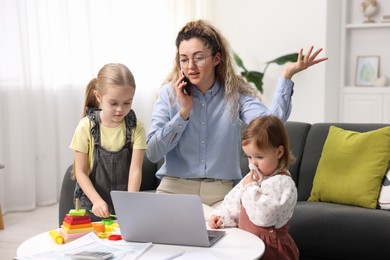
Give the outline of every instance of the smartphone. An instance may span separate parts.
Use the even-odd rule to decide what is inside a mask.
[[[187,83],[185,87],[184,85],[183,91],[185,94],[190,95],[192,94],[192,91],[193,85],[184,74],[182,70],[181,71],[181,75],[184,75],[184,79],[183,81]]]
[[[82,251],[77,253],[71,254],[65,254],[72,259],[92,259],[97,260],[108,259],[114,256],[112,253],[106,252],[87,251]]]

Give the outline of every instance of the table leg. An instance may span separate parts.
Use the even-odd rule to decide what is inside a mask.
[[[1,204],[0,206],[0,230],[3,230],[4,229],[4,225],[2,212],[1,209]],[[0,169],[6,168],[5,167],[5,166],[1,164],[0,165]]]
[[[1,204],[0,206],[0,230],[3,230],[4,228],[3,216],[2,213],[1,208]]]

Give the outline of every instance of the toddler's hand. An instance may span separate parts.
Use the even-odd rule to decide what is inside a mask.
[[[210,228],[216,229],[221,227],[222,225],[223,227],[223,222],[220,216],[212,215],[208,221],[208,226],[209,224]]]
[[[249,184],[253,182],[258,182],[260,180],[261,176],[253,170],[251,170],[244,178],[243,182],[244,186]]]
[[[254,173],[252,169],[244,178],[243,180],[243,184],[244,186],[250,184],[252,181],[253,183],[253,175]]]

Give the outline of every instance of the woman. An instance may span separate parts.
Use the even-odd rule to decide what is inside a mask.
[[[263,115],[275,115],[285,122],[291,113],[291,99],[294,84],[291,80],[293,75],[328,58],[315,59],[322,49],[319,49],[312,54],[313,46],[303,58],[301,48],[297,62],[286,65],[269,109],[259,101],[253,87],[245,82],[243,78],[235,73],[232,58],[232,52],[226,39],[213,25],[203,20],[197,20],[187,23],[179,32],[176,39],[177,49],[174,66],[160,92],[159,97],[154,107],[150,129],[147,138],[148,147],[147,156],[154,163],[164,158],[165,162],[156,174],[162,180],[156,192],[196,194],[200,195],[203,203],[215,207],[233,187],[233,181],[241,178],[239,158],[241,150],[240,140],[241,134],[241,122],[248,124],[254,119]],[[186,93],[182,90],[190,83],[191,93]]]

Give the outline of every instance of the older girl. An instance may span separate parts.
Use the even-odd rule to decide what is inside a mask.
[[[89,82],[86,91],[84,111],[84,116],[80,121],[75,131],[70,147],[75,151],[74,166],[74,172],[77,182],[75,193],[75,198],[80,198],[80,208],[91,209],[93,213],[92,220],[96,221],[108,217],[114,210],[110,194],[110,190],[118,190],[139,191],[142,175],[142,167],[144,152],[147,148],[146,143],[145,129],[131,108],[136,88],[134,77],[130,71],[124,64],[111,63],[103,66],[96,77]]]

